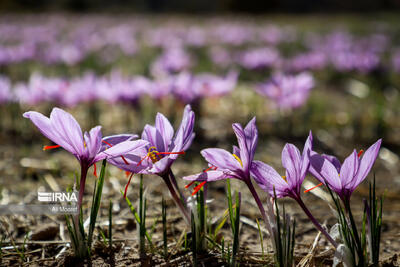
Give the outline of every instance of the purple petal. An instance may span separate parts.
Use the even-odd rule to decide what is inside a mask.
[[[149,144],[146,140],[138,140],[134,141],[125,141],[113,146],[98,154],[93,161],[94,162],[107,158],[113,158],[125,155],[129,153],[135,154],[135,150],[139,150],[143,148]]]
[[[341,184],[345,187],[347,185],[352,183],[358,171],[359,167],[359,159],[356,150],[354,150],[345,160],[342,166],[341,165],[340,176]]]
[[[168,151],[170,145],[174,134],[174,130],[172,126],[168,120],[163,114],[159,113],[157,113],[155,124],[156,129],[159,131],[163,139],[164,146],[164,150],[162,151]]]
[[[56,133],[61,137],[72,147],[77,155],[84,155],[84,147],[83,136],[82,131],[78,123],[71,114],[68,113],[63,110],[58,108],[54,108],[50,115],[50,121],[53,128]]]
[[[382,140],[383,139],[379,139],[378,141],[368,148],[368,149],[364,154],[360,162],[359,170],[353,184],[352,185],[353,188],[357,187],[367,176],[373,166],[379,152]]]
[[[233,177],[226,173],[222,171],[217,170],[213,171],[210,170],[210,171],[198,173],[198,174],[187,176],[183,177],[183,179],[193,181],[206,181],[208,182],[220,180],[230,178],[235,178],[237,177]]]
[[[322,154],[322,157],[326,159],[332,163],[335,167],[337,169],[338,173],[340,173],[341,165],[340,161],[334,156],[325,154]]]
[[[123,170],[135,173],[140,173],[142,172],[150,166],[149,160],[146,159],[147,154],[147,150],[145,147],[141,147],[143,148],[136,149],[134,155],[132,152],[123,156],[124,158],[120,157],[108,158],[107,161],[111,164]]]
[[[282,177],[277,173],[275,169],[268,165],[260,161],[253,161],[251,168],[251,173],[254,179],[263,191],[267,191],[273,195],[273,189],[275,188],[276,193],[288,190],[288,185]]]
[[[286,177],[290,187],[297,187],[299,178],[300,179],[301,174],[300,169],[302,164],[301,159],[300,151],[297,148],[297,147],[292,144],[286,144],[282,152],[282,164],[283,166],[286,170]]]
[[[111,146],[115,145],[124,141],[131,141],[138,138],[138,135],[134,134],[118,134],[120,135],[115,135],[104,137],[103,140],[106,141],[102,143],[102,150],[109,148],[111,144]]]
[[[68,151],[75,154],[75,152],[72,147],[61,138],[58,135],[53,129],[49,118],[45,116],[40,113],[33,111],[28,111],[30,112],[25,112],[23,115],[24,117],[30,119],[39,130],[42,134],[55,143],[61,146]]]
[[[309,168],[310,163],[309,158],[310,153],[312,150],[312,144],[313,138],[312,133],[310,130],[309,135],[305,143],[302,154],[302,161],[300,175],[301,177],[305,177],[306,174]]]
[[[165,172],[172,164],[174,161],[174,159],[172,159],[167,156],[159,160],[153,164],[151,170],[150,168],[149,173],[157,174],[161,174]]]
[[[257,146],[258,140],[258,131],[256,125],[256,117],[253,117],[253,118],[247,125],[244,130],[246,142],[246,145],[249,152],[249,158],[250,162],[253,160],[255,151]]]
[[[233,154],[234,154],[240,158],[240,149],[236,146],[234,144],[233,149]]]
[[[215,148],[210,148],[206,149],[203,149],[201,152],[202,156],[206,159],[206,161],[220,169],[227,170],[238,170],[242,169],[241,165],[238,161],[232,154],[227,151],[223,149]]]
[[[150,146],[154,146],[158,152],[167,152],[163,149],[165,149],[163,138],[158,130],[153,126],[149,125],[145,125],[142,135],[142,139],[145,140],[147,140],[150,144]]]
[[[183,116],[182,121],[180,125],[176,134],[177,137],[181,131],[182,133],[182,150],[187,150],[190,146],[195,136],[194,132],[193,134],[195,116],[194,112],[192,110],[190,105],[186,105],[185,107]],[[175,139],[174,142],[175,144]]]
[[[321,182],[325,184],[328,183],[332,188],[335,192],[341,192],[342,186],[339,177],[339,175],[334,165],[329,161],[320,155],[315,152],[312,152],[310,156],[310,166],[309,170],[311,174]]]
[[[89,133],[85,132],[84,137],[85,142],[86,146],[85,151],[87,154],[87,158],[94,158],[100,150],[102,145],[102,139],[101,126],[97,126],[93,128],[92,128]]]
[[[243,166],[246,172],[250,167],[250,163],[249,151],[247,147],[246,138],[244,131],[242,127],[239,123],[234,123],[232,126],[235,134],[237,138],[238,143],[240,150],[240,157],[243,164]]]

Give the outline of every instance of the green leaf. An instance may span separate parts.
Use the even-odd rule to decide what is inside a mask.
[[[102,166],[100,174],[98,181],[95,186],[95,192],[93,197],[91,209],[89,226],[88,243],[88,247],[90,250],[91,246],[93,237],[93,233],[95,228],[96,222],[97,217],[101,202],[102,191],[103,187],[105,174],[107,160],[106,162],[105,158],[102,162]]]

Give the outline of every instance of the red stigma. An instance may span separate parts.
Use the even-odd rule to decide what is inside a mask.
[[[304,193],[306,193],[324,184],[322,183],[319,184],[311,188],[304,191]]]
[[[361,149],[358,154],[359,159],[361,156],[364,152],[365,151]]]
[[[61,146],[59,145],[50,145],[52,146],[47,145],[43,147],[43,150],[48,150],[56,148],[59,148]]]
[[[94,172],[93,173],[96,178],[98,178],[97,173],[97,167],[95,162],[94,164]]]
[[[192,193],[192,197],[193,196],[205,185],[207,181],[203,181],[203,182],[196,186],[193,191]]]
[[[190,182],[190,183],[185,186],[186,190],[188,188],[196,182],[195,180],[193,181]]]
[[[185,154],[185,151],[181,151],[177,152],[159,152],[155,153],[158,155],[162,155],[177,154],[181,154],[179,155]]]
[[[205,170],[202,171],[205,172],[206,172],[210,170],[217,170],[217,167],[216,166],[212,166],[210,167]]]
[[[146,156],[142,158],[137,165],[138,166],[140,166],[143,161],[144,160],[149,156]]]
[[[129,186],[134,173],[132,172],[129,177],[129,179],[124,191],[124,200],[126,198],[127,190]]]

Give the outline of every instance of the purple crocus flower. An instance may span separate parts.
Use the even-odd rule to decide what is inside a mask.
[[[253,161],[255,151],[258,141],[258,131],[256,125],[256,118],[254,117],[247,125],[244,129],[241,124],[235,122],[232,126],[238,141],[239,147],[235,146],[233,148],[233,154],[223,149],[217,148],[209,148],[201,150],[201,154],[206,160],[215,170],[211,170],[206,172],[202,172],[194,175],[184,177],[185,180],[198,181],[205,181],[210,182],[229,178],[233,178],[241,180],[247,183],[250,183],[250,168]]]
[[[78,202],[78,208],[80,207],[82,200],[87,172],[90,167],[98,161],[111,158],[118,157],[146,146],[148,142],[143,140],[133,141],[128,140],[108,148],[103,143],[101,131],[101,126],[96,126],[89,131],[82,134],[82,131],[78,123],[72,115],[63,110],[58,108],[54,108],[51,113],[49,118],[37,112],[33,111],[25,112],[23,116],[31,120],[43,135],[58,145],[52,146],[45,146],[44,150],[59,147],[63,148],[75,156],[80,163],[81,167],[81,183]]]
[[[193,140],[195,135],[193,132],[195,115],[189,104],[185,108],[181,124],[174,136],[174,130],[171,124],[163,114],[159,113],[156,115],[155,126],[149,125],[145,125],[142,135],[142,139],[148,141],[147,145],[138,150],[133,153],[128,153],[125,157],[128,164],[120,158],[113,158],[109,159],[110,163],[126,171],[145,174],[155,174],[163,176],[169,173],[172,164],[177,159],[179,154],[183,154],[186,149],[187,151]]]
[[[308,209],[302,200],[300,195],[301,185],[304,180],[310,165],[309,156],[312,149],[312,135],[311,130],[305,144],[302,154],[293,144],[286,144],[282,152],[282,164],[286,171],[286,176],[281,176],[270,166],[260,161],[254,161],[251,168],[251,172],[259,186],[265,191],[274,196],[274,189],[277,198],[286,197],[291,197],[296,201],[316,227],[320,231],[324,234],[334,247],[337,247],[337,243],[333,239],[319,223]]]
[[[344,161],[342,165],[336,157],[328,155],[320,155],[315,152],[311,152],[310,159],[311,164],[310,167],[309,172],[321,182],[328,185],[342,199],[345,204],[349,203],[351,195],[360,183],[366,178],[374,163],[378,154],[382,140],[380,139],[369,147],[361,158],[362,150],[358,154],[355,149]]]
[[[264,191],[268,191],[270,195],[274,195],[274,189],[278,198],[284,197],[288,196],[295,199],[300,198],[301,186],[304,180],[308,170],[310,162],[309,161],[309,156],[312,146],[312,135],[311,131],[305,143],[302,153],[301,154],[297,147],[292,144],[286,144],[282,152],[282,164],[286,171],[285,176],[281,176],[274,168],[260,161],[254,161],[251,167],[251,173],[258,184]]]
[[[247,125],[244,129],[241,124],[235,122],[232,126],[235,134],[237,138],[239,147],[233,145],[233,154],[223,149],[215,148],[210,148],[202,150],[201,153],[209,164],[210,168],[200,173],[193,175],[184,177],[185,180],[202,182],[203,183],[196,187],[194,193],[201,188],[201,186],[208,182],[231,178],[242,180],[246,184],[253,196],[257,204],[264,221],[270,232],[272,235],[271,223],[267,217],[263,206],[251,181],[251,167],[253,163],[254,156],[258,141],[258,131],[256,125],[256,118],[254,117]]]
[[[280,73],[274,74],[270,80],[265,83],[261,84],[257,86],[256,91],[260,94],[269,98],[280,108],[285,109],[292,109],[297,108],[303,105],[306,101],[312,88],[314,87],[314,80],[312,75],[306,72],[295,75],[285,75]]]
[[[163,178],[175,202],[180,209],[186,221],[190,223],[190,217],[182,202],[187,203],[179,189],[174,175],[171,169],[171,166],[180,154],[184,154],[191,144],[195,136],[193,132],[195,115],[189,104],[185,108],[181,124],[174,136],[174,130],[171,124],[165,116],[158,112],[156,117],[155,126],[149,125],[145,125],[142,135],[142,139],[148,142],[147,145],[124,156],[124,158],[111,158],[108,160],[111,164],[131,173],[150,174],[155,174]]]

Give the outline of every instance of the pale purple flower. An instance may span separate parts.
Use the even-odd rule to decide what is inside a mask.
[[[138,150],[133,153],[129,153],[123,157],[127,160],[126,161],[120,158],[115,158],[109,159],[110,163],[126,171],[135,173],[156,174],[162,176],[168,173],[173,162],[178,158],[179,154],[183,154],[190,146],[194,138],[195,134],[193,132],[195,115],[189,104],[185,108],[181,124],[174,136],[174,130],[171,124],[163,114],[159,113],[157,114],[155,124],[154,126],[150,125],[145,125],[142,135],[142,139],[148,142],[147,145]]]
[[[289,196],[295,199],[300,198],[301,186],[307,174],[309,166],[309,154],[312,148],[312,135],[311,131],[305,143],[302,153],[300,153],[299,149],[292,144],[286,144],[282,152],[282,166],[286,169],[285,176],[281,176],[276,170],[267,164],[260,161],[254,161],[251,167],[251,173],[257,183],[263,191],[268,191],[270,195],[274,195],[274,188],[278,198]]]
[[[78,203],[78,210],[80,210],[83,197],[88,169],[98,161],[118,157],[123,157],[124,154],[140,149],[149,143],[143,140],[131,141],[130,140],[121,142],[119,144],[111,145],[105,141],[108,146],[104,146],[101,131],[101,126],[97,126],[93,128],[88,132],[83,133],[79,125],[72,115],[59,108],[54,108],[51,113],[49,118],[37,112],[33,111],[25,112],[23,116],[31,120],[43,135],[58,145],[46,147],[43,149],[55,148],[60,146],[75,156],[80,163],[81,169],[80,185]],[[74,220],[78,220],[77,216]]]
[[[250,69],[260,69],[265,68],[274,67],[279,65],[281,60],[279,52],[277,49],[269,47],[263,47],[261,48],[254,48],[240,53],[238,57],[238,63],[245,68]]]
[[[233,148],[233,154],[223,149],[217,148],[209,148],[201,150],[201,154],[213,169],[206,172],[202,172],[197,174],[184,177],[183,179],[193,181],[205,181],[210,182],[224,179],[233,178],[241,180],[247,183],[251,183],[250,178],[250,170],[258,141],[258,132],[256,124],[255,116],[247,125],[244,129],[241,124],[235,122],[232,126],[237,138],[239,147],[235,146]]]
[[[5,76],[0,75],[0,104],[6,103],[12,100],[11,85],[10,80]]]
[[[271,235],[273,233],[271,220],[267,214],[259,197],[251,181],[251,168],[253,164],[254,156],[258,141],[258,131],[256,125],[256,118],[254,117],[244,129],[240,123],[234,123],[232,126],[238,142],[239,147],[233,145],[233,154],[223,149],[213,148],[203,149],[201,152],[202,155],[209,164],[210,168],[198,174],[182,177],[186,180],[192,181],[188,186],[190,186],[194,181],[203,182],[195,188],[193,194],[202,187],[205,183],[219,180],[232,178],[241,180],[246,184],[252,195],[259,209],[265,223]],[[269,214],[271,214],[271,208],[269,204]]]
[[[251,173],[260,187],[271,195],[274,195],[274,190],[277,198],[286,197],[291,197],[296,201],[306,214],[319,231],[321,231],[331,243],[334,247],[338,247],[335,241],[319,223],[314,217],[301,199],[301,186],[309,169],[310,163],[309,155],[312,150],[312,134],[311,130],[305,144],[301,154],[297,147],[291,144],[286,144],[282,152],[282,166],[286,169],[285,176],[281,176],[270,166],[260,161],[254,161],[251,168]]]
[[[260,84],[256,87],[256,91],[260,94],[269,98],[280,108],[285,109],[290,109],[297,108],[303,105],[306,101],[312,88],[314,87],[314,79],[312,75],[308,73],[304,72],[296,75],[285,75],[280,73],[273,75],[271,79],[265,83]]]
[[[154,77],[159,77],[165,76],[171,73],[174,73],[186,70],[192,65],[192,59],[188,53],[181,47],[175,47],[173,48],[169,48],[164,51],[161,56],[154,61],[151,66],[151,72]]]
[[[33,111],[26,112],[22,115],[31,120],[43,135],[59,146],[63,148],[75,156],[80,163],[82,167],[87,169],[98,161],[111,158],[118,157],[146,146],[148,142],[143,140],[133,141],[126,141],[106,149],[102,141],[101,126],[97,126],[93,128],[88,132],[83,133],[78,123],[73,117],[72,115],[59,108],[54,108],[51,113],[49,118],[37,112]]]
[[[221,96],[226,94],[233,90],[236,85],[237,81],[238,73],[235,71],[230,71],[225,77],[221,77],[211,74],[203,73],[205,74],[194,75],[187,72],[183,72],[178,75],[176,75],[173,81],[173,92],[176,96],[180,100],[185,103],[192,103],[202,98],[207,97]]]
[[[351,195],[357,187],[368,175],[374,163],[379,152],[382,140],[380,139],[368,148],[362,156],[357,154],[355,149],[344,161],[342,165],[336,157],[328,155],[320,155],[315,152],[311,152],[310,159],[311,164],[310,167],[309,172],[322,183],[327,184],[346,204],[350,199]]]

